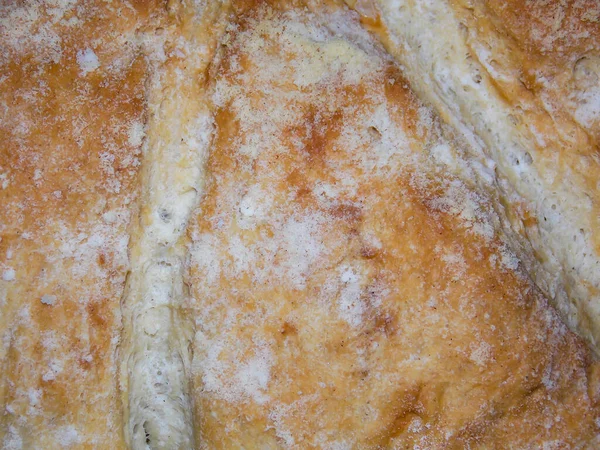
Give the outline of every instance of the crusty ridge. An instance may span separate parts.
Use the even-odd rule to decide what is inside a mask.
[[[207,70],[227,6],[226,2],[205,1],[200,3],[174,2],[169,4],[170,24],[141,35],[141,43],[151,63],[152,72],[147,94],[149,113],[144,146],[144,162],[141,179],[141,201],[139,215],[132,227],[130,250],[131,256],[131,269],[122,305],[124,328],[120,354],[126,440],[132,448],[194,448],[193,424],[188,372],[191,356],[189,344],[193,334],[193,324],[182,314],[187,296],[181,273],[186,252],[182,238],[190,212],[195,206],[203,186],[203,167],[212,134],[212,120],[205,92]]]
[[[588,30],[579,31],[588,40],[575,46],[576,35],[563,37],[571,53],[560,57],[551,53],[529,72],[538,74],[537,89],[519,72],[521,65],[532,65],[530,52],[522,52],[504,35],[483,22],[491,15],[483,9],[498,2],[490,1],[463,2],[442,0],[415,1],[411,0],[346,1],[362,14],[382,40],[387,49],[400,63],[413,88],[423,98],[434,105],[440,115],[464,134],[471,143],[473,160],[491,160],[495,170],[494,180],[483,182],[497,195],[510,220],[510,233],[525,250],[521,256],[535,280],[552,302],[571,329],[581,335],[598,352],[600,344],[600,267],[598,222],[599,198],[597,180],[600,169],[597,153],[597,118],[593,117],[594,98],[586,98],[586,108],[574,110],[579,95],[593,96],[595,91],[580,79],[594,78],[592,63],[598,57],[588,52],[589,47],[600,38]],[[598,21],[598,10],[591,7],[591,2],[572,18],[571,11],[586,0],[570,0],[568,21],[592,28]],[[554,87],[547,75],[562,65],[575,63],[573,81],[568,77],[560,88]],[[533,21],[531,27],[540,27],[536,34],[549,37],[554,31],[545,29]],[[548,7],[564,8],[557,3]]]

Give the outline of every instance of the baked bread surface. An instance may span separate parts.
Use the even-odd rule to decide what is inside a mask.
[[[489,200],[452,175],[440,161],[462,143],[446,135],[435,113],[418,101],[391,59],[359,25],[356,17],[337,4],[312,6],[312,10],[281,2],[249,9],[230,29],[214,80],[216,134],[207,167],[207,190],[190,227],[190,312],[197,324],[192,367],[197,439],[204,448],[463,448],[467,447],[498,448],[552,445],[578,447],[595,445],[597,407],[593,398],[595,366],[581,341],[564,326],[493,227],[496,220]]]
[[[128,223],[136,208],[138,168],[140,164],[141,136],[144,126],[146,63],[135,42],[135,29],[144,25],[155,6],[149,1],[127,6],[96,1],[92,2],[4,2],[0,7],[0,288],[0,442],[3,449],[125,448],[116,371],[116,352],[121,333],[120,304],[128,268]]]
[[[550,10],[514,2],[479,2],[261,1],[11,2],[0,6],[0,334],[0,442],[3,448],[598,448],[599,372],[596,357],[597,294],[595,181],[598,126],[593,103],[598,32],[594,2],[567,2]],[[492,42],[496,66],[469,56],[486,90],[474,97],[448,80],[449,92],[437,87],[435,75],[455,68],[443,45],[457,43],[457,52]],[[441,30],[439,11],[449,12],[437,53],[429,54],[424,30]],[[561,245],[558,235],[576,223],[574,245]],[[514,159],[531,156],[531,172],[516,171]],[[555,198],[555,224],[550,228],[542,223]],[[485,105],[500,119],[486,122]],[[405,12],[415,20],[413,29],[404,22]],[[509,155],[503,135],[515,144]],[[557,176],[546,176],[556,160]],[[534,127],[544,144],[531,138]],[[590,201],[574,204],[578,195]],[[540,83],[538,75],[556,83]]]
[[[600,66],[598,62],[600,43],[600,9],[594,0],[500,2],[491,0],[447,1],[377,0],[379,1],[346,1],[362,15],[364,24],[377,35],[401,66],[413,89],[469,140],[470,159],[495,168],[491,179],[480,171],[473,173],[500,203],[495,209],[504,209],[509,221],[507,233],[512,234],[513,246],[524,248],[520,256],[528,271],[571,329],[581,335],[597,353],[600,333],[600,251],[598,245],[598,220],[600,216],[598,140],[599,132]]]

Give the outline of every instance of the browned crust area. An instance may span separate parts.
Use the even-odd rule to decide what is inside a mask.
[[[480,210],[490,209],[485,200],[467,190],[462,183],[436,168],[428,156],[438,144],[457,145],[439,136],[438,123],[414,97],[402,76],[359,29],[354,16],[336,7],[311,13],[279,4],[259,7],[241,16],[226,44],[216,76],[217,133],[209,162],[207,193],[189,233],[192,238],[190,284],[197,330],[194,375],[198,440],[208,448],[260,447],[265,448],[394,448],[537,447],[549,442],[568,448],[592,444],[597,432],[596,368],[582,342],[563,325],[534,285],[517,267],[497,235],[486,233],[486,218],[466,219],[469,202],[474,200]],[[359,81],[346,77],[370,66]],[[377,120],[388,113],[393,126]],[[322,69],[326,75],[306,80]]]
[[[127,269],[128,221],[137,196],[136,182],[140,156],[140,141],[144,123],[146,63],[135,40],[135,31],[151,18],[151,10],[160,12],[159,2],[5,2],[0,9],[0,173],[4,183],[0,191],[0,337],[0,443],[6,448],[124,448],[115,366],[115,351],[121,328],[119,306]]]

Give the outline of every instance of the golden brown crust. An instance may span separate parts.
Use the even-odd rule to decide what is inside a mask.
[[[599,11],[595,2],[577,1],[512,2],[444,0],[439,1],[389,0],[348,0],[348,4],[361,13],[363,23],[377,35],[403,68],[412,88],[424,99],[435,107],[440,116],[463,134],[469,142],[467,164],[494,168],[492,173],[478,169],[472,172],[479,185],[497,199],[496,211],[507,216],[504,228],[536,283],[550,299],[570,328],[580,334],[597,352],[600,335],[600,259],[598,225],[600,160],[598,156],[599,105],[600,91],[597,49],[599,45],[598,18]],[[447,167],[464,178],[464,165],[453,162]]]
[[[598,431],[595,420],[599,408],[589,396],[588,372],[596,370],[583,343],[565,328],[493,230],[486,200],[437,167],[429,155],[458,144],[441,137],[437,120],[414,96],[395,67],[359,28],[355,17],[338,7],[309,13],[280,5],[253,9],[232,27],[215,80],[217,134],[209,161],[207,193],[191,229],[191,291],[197,330],[193,363],[198,439],[207,448],[233,448],[259,446],[265,448],[396,448],[535,447],[551,443],[568,447],[591,445]]]
[[[144,121],[144,88],[146,64],[135,43],[135,30],[148,19],[151,2],[118,5],[100,1],[82,2],[4,4],[1,8],[0,101],[0,173],[2,177],[0,231],[0,332],[3,340],[0,350],[0,441],[4,448],[123,448],[120,414],[114,356],[121,328],[119,306],[127,269],[128,220],[137,195],[136,178],[140,155],[140,137]]]
[[[416,98],[395,63],[360,26],[357,15],[343,8],[341,1],[232,1],[232,18],[215,58],[213,48],[225,24],[229,2],[154,1],[96,2],[12,3],[0,6],[0,267],[0,442],[4,448],[407,448],[527,448],[531,447],[590,448],[599,447],[600,367],[581,340],[566,328],[500,233],[495,195],[449,173],[448,161],[464,153],[462,141]],[[570,87],[537,84],[532,75],[559,78],[572,64],[579,65],[570,82],[579,89],[588,90],[598,36],[591,3],[568,1],[555,13],[524,2],[452,2],[469,27],[501,41],[514,53],[506,67],[527,60],[520,77],[493,80],[504,99],[528,106],[522,120],[534,120],[547,134],[554,120],[572,128],[580,152],[571,158],[566,151],[561,163],[593,184],[595,172],[578,166],[577,158],[595,158],[595,124],[583,123],[573,103],[562,103]],[[363,14],[363,23],[386,33],[372,1],[349,2]],[[534,227],[539,219],[525,202],[509,204],[509,213]],[[188,217],[206,183],[206,191],[187,228]],[[581,23],[582,4],[590,21]]]
[[[548,190],[572,192],[585,206],[585,217],[576,217],[580,225],[580,234],[589,236],[589,246],[582,251],[600,256],[600,238],[599,230],[600,192],[598,182],[600,166],[600,9],[595,1],[577,0],[541,2],[517,1],[501,2],[492,0],[471,2],[451,1],[456,14],[469,33],[468,44],[471,56],[483,65],[499,96],[512,108],[516,131],[531,138],[529,143],[533,166],[547,185]],[[584,269],[566,268],[565,289],[578,311],[578,331],[595,345],[598,333],[598,312],[599,292],[597,282],[598,262],[594,267]],[[525,236],[532,240],[538,239],[541,215],[533,222],[528,222],[517,212],[513,221]],[[526,216],[534,213],[536,206],[530,202],[525,208]]]

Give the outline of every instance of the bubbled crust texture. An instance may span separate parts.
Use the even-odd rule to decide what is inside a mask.
[[[516,245],[501,229],[507,218],[497,206],[497,191],[473,182],[466,141],[414,95],[397,65],[341,1],[249,1],[209,2],[85,2],[9,3],[1,7],[0,141],[0,334],[0,444],[5,448],[452,448],[597,448],[600,367],[580,338],[567,329],[521,261],[536,259],[531,247]],[[525,53],[532,51],[531,37],[515,26],[510,31]],[[499,5],[487,2],[489,20],[507,13]],[[593,125],[580,125],[593,140]]]
[[[537,170],[548,192],[558,192],[558,208],[569,208],[567,196],[571,191],[583,208],[566,212],[579,220],[581,228],[572,230],[571,239],[581,241],[585,237],[586,245],[571,251],[576,259],[590,253],[596,255],[593,267],[567,267],[567,292],[578,309],[579,328],[595,343],[599,334],[598,311],[600,300],[598,293],[600,268],[597,257],[600,253],[599,219],[600,215],[600,186],[598,182],[600,166],[600,5],[596,1],[571,0],[558,2],[516,1],[503,2],[499,1],[451,2],[457,16],[468,30],[468,45],[475,60],[481,63],[502,100],[512,107],[515,128],[523,133],[531,132],[530,151],[531,161],[525,161]],[[532,223],[535,206],[529,202],[523,227],[530,240],[540,240],[539,224],[534,222],[549,221],[540,212]],[[584,285],[586,289],[577,292],[576,285]],[[564,240],[559,245],[570,247]]]
[[[518,96],[538,98],[546,111],[568,132],[568,138],[579,139],[579,151],[587,156],[597,152],[600,136],[600,107],[598,100],[600,81],[600,5],[594,0],[570,0],[553,2],[533,1],[509,1],[487,0],[472,1],[452,0],[452,5],[468,28],[473,30],[473,40],[488,46],[492,54],[490,58],[492,75],[510,101],[518,103]],[[499,41],[500,45],[495,48],[491,44]],[[573,124],[580,126],[583,130],[577,130]]]

